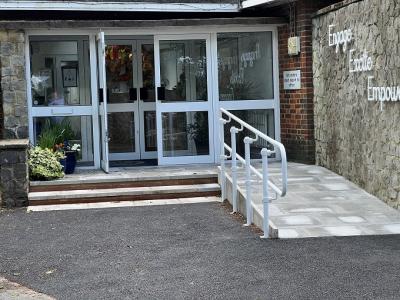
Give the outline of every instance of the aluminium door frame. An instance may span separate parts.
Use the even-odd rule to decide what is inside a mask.
[[[197,163],[214,163],[214,151],[213,104],[212,85],[211,46],[211,37],[209,33],[197,33],[195,34],[160,34],[154,36],[155,69],[156,102],[157,125],[158,163],[160,165],[173,165]],[[157,87],[161,86],[160,61],[160,41],[164,40],[178,41],[183,40],[206,40],[207,74],[207,101],[189,102],[190,101],[181,102],[163,103],[158,100],[158,96]],[[196,155],[169,157],[163,157],[163,150],[162,119],[162,113],[173,112],[190,112],[205,111],[208,113],[209,139],[209,155]]]
[[[271,108],[274,110],[275,132],[275,139],[281,141],[280,122],[279,73],[278,42],[278,36],[277,27],[281,24],[227,24],[225,25],[180,26],[159,26],[136,28],[106,28],[102,30],[109,38],[113,36],[133,36],[137,37],[144,36],[148,37],[157,34],[170,34],[172,30],[176,34],[194,34],[198,33],[202,34],[206,33],[211,35],[211,50],[212,70],[213,78],[218,78],[217,57],[217,33],[232,32],[254,32],[271,31],[273,35],[274,99],[265,103],[256,103],[258,100],[253,100],[252,104],[254,108],[265,109]],[[92,104],[88,112],[91,112],[93,129],[93,137],[94,168],[100,168],[100,161],[99,134],[98,109],[97,67],[96,57],[95,36],[98,31],[96,28],[90,29],[29,29],[25,31],[25,58],[27,90],[29,127],[29,136],[32,143],[33,141],[33,127],[30,74],[30,63],[29,40],[30,36],[88,36],[90,45],[91,100]],[[218,101],[218,82],[214,81],[213,89],[214,128],[219,128],[219,108],[224,106],[222,101]],[[219,148],[218,135],[214,134],[214,162],[219,162]],[[82,168],[93,168],[93,167],[79,167]],[[226,107],[231,110],[234,107]]]
[[[155,93],[155,74],[154,51],[154,39],[145,38],[141,39],[136,37],[137,48],[138,66],[137,70],[138,86],[138,91],[139,113],[140,116],[139,121],[139,129],[140,159],[158,159],[158,151],[146,151],[145,142],[145,134],[144,130],[145,126],[145,118],[144,113],[150,111],[154,111],[156,114],[156,98],[155,98],[154,102],[149,102],[143,101],[140,96],[140,88],[143,87],[143,72],[142,45],[150,44],[153,45],[153,56],[154,72],[153,76],[154,86],[154,96],[156,97]]]
[[[97,76],[97,67],[95,34],[81,31],[77,31],[66,33],[63,31],[53,31],[50,33],[44,34],[44,32],[36,30],[27,30],[25,36],[25,73],[28,116],[28,134],[30,143],[34,144],[35,139],[34,134],[33,118],[37,117],[62,116],[66,117],[71,116],[91,116],[92,127],[93,159],[94,166],[78,167],[81,169],[87,169],[100,168],[100,148],[96,144],[99,139],[99,127],[98,116],[99,118],[98,103]],[[70,106],[58,107],[34,107],[32,101],[31,67],[30,64],[31,60],[30,45],[31,37],[39,36],[48,37],[53,35],[62,36],[87,37],[89,44],[90,79],[91,101],[91,105]]]
[[[108,113],[115,113],[132,112],[134,115],[134,124],[135,146],[135,152],[127,152],[109,153],[109,161],[132,160],[139,160],[140,158],[139,130],[140,130],[139,124],[140,116],[139,105],[139,101],[137,100],[133,102],[121,103],[107,103]],[[132,60],[132,72],[135,72],[138,66],[138,62],[137,45],[135,40],[129,39],[113,39],[105,36],[106,46],[109,45],[132,45],[132,52],[134,56]],[[138,83],[137,78],[135,81],[136,76],[133,76],[132,85],[133,83],[133,88],[138,88]]]

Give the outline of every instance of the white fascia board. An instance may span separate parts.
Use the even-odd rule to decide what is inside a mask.
[[[0,1],[0,10],[29,10],[70,11],[130,11],[153,12],[238,12],[240,7],[236,4],[226,3],[166,3],[144,2],[100,2],[92,1],[88,2],[72,1]]]
[[[276,0],[246,0],[242,2],[242,8],[248,8],[264,4],[270,4],[274,2],[276,2]]]

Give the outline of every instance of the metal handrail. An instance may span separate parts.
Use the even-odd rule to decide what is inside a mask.
[[[263,183],[263,202],[264,222],[263,220],[264,237],[269,237],[269,202],[270,202],[268,186],[280,197],[284,197],[287,192],[287,160],[285,147],[279,142],[275,140],[253,127],[225,109],[220,108],[221,115],[220,118],[220,130],[221,152],[220,158],[221,164],[221,175],[222,197],[224,201],[226,198],[226,185],[225,162],[230,157],[232,161],[232,196],[233,212],[237,212],[237,160],[245,165],[246,173],[246,216],[247,220],[246,225],[251,225],[253,221],[253,215],[251,195],[252,182],[251,181],[251,173],[255,174]],[[250,145],[259,139],[263,139],[274,147],[273,151],[266,148],[261,149],[260,153],[262,158],[262,172],[258,171],[255,167],[251,165],[250,149]],[[279,154],[281,159],[281,175],[282,187],[280,188],[269,179],[268,158],[272,153]],[[241,157],[236,151],[236,134],[244,129],[245,128],[254,134],[253,138],[246,136],[243,141],[245,145],[245,158]],[[224,140],[224,126],[233,120],[240,124],[240,128],[233,126],[230,128],[231,138],[231,146],[227,145]],[[225,155],[227,150],[230,155]],[[222,117],[226,115],[228,119]]]

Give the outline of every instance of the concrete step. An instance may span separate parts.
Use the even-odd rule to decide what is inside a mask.
[[[49,205],[40,205],[28,206],[27,211],[30,212],[57,211],[72,210],[95,209],[121,208],[128,207],[138,207],[149,206],[189,204],[210,203],[221,202],[221,198],[216,196],[212,196],[210,197],[199,197],[189,198],[167,199],[142,200],[134,201],[121,201],[107,202],[87,203],[65,204],[55,205],[57,204]]]
[[[75,190],[52,191],[40,192],[30,192],[28,196],[30,206],[35,205],[68,204],[81,203],[109,202],[112,201],[127,201],[148,200],[165,199],[186,198],[199,197],[220,196],[220,186],[216,183],[210,183],[208,184],[184,185],[160,186],[154,186],[122,188],[95,189]]]
[[[64,178],[60,180],[48,181],[34,181],[30,182],[30,192],[68,191],[77,190],[108,189],[146,187],[167,186],[188,185],[211,184],[218,182],[218,174],[198,173],[194,173],[192,174],[158,174],[160,175],[151,174],[151,176],[118,176],[112,175],[77,177],[77,176]]]

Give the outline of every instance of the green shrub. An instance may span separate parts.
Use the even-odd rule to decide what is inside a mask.
[[[29,158],[28,162],[30,179],[33,180],[49,180],[61,178],[64,176],[62,165],[60,164],[59,159],[63,158],[63,155],[59,152],[55,152],[51,150],[46,148],[44,149],[40,147],[35,147],[29,150]]]
[[[51,122],[48,118],[44,125],[38,138],[37,145],[44,149],[46,148],[53,149],[56,144],[64,143],[64,141],[73,139],[75,136],[75,134],[68,119],[64,119],[63,121],[59,123],[55,122]]]

